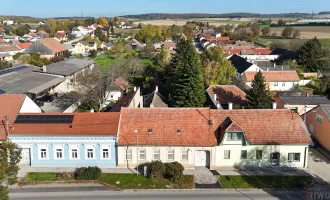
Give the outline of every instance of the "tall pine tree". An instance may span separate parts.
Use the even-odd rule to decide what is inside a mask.
[[[175,76],[171,78],[170,94],[169,98],[170,106],[175,107],[202,107],[206,101],[204,90],[203,78],[201,65],[198,53],[196,51],[190,39],[186,41],[182,39],[178,42],[177,49],[177,53],[173,59],[170,65],[171,69],[176,71]]]
[[[325,55],[325,51],[322,46],[321,42],[315,37],[314,39],[309,40],[297,51],[298,55],[297,63],[302,66],[304,66],[304,71],[307,72],[318,72],[318,70],[325,70],[327,67],[327,63],[324,59]]]
[[[269,94],[269,90],[268,90],[265,82],[265,78],[263,76],[261,71],[259,71],[255,76],[253,81],[252,82],[252,88],[248,89],[246,92],[246,96],[248,108],[255,109],[267,109],[271,108],[272,103],[272,99]]]

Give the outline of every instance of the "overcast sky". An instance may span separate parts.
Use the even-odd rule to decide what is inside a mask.
[[[81,16],[83,12],[84,16],[109,16],[109,17],[113,16],[131,14],[158,13],[210,13],[214,14],[236,12],[268,13],[308,12],[306,13],[325,11],[330,10],[330,0],[237,0],[233,1],[229,0],[91,0],[57,0],[53,1],[47,0],[0,0],[1,6],[0,11],[0,15],[13,15],[39,17]]]

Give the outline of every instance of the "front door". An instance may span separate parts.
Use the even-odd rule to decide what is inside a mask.
[[[20,164],[30,165],[30,148],[23,148],[21,154],[22,158],[20,162]]]
[[[208,151],[196,151],[195,156],[195,166],[198,166],[209,167],[210,159],[210,152]]]
[[[270,154],[270,161],[272,166],[279,166],[280,162],[279,164],[280,158],[280,153],[278,152],[274,152]]]

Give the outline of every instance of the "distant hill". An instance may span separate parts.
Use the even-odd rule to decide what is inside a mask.
[[[323,14],[330,14],[330,11],[323,11],[319,13],[320,15]]]
[[[152,20],[159,19],[178,19],[199,18],[304,18],[309,17],[312,15],[309,13],[292,13],[272,14],[268,14],[248,13],[235,13],[215,14],[196,13],[178,14],[158,13],[151,13],[147,14],[130,15],[120,16],[123,17],[127,18],[144,19],[148,19]]]

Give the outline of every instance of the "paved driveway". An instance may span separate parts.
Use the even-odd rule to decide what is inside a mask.
[[[195,184],[195,188],[220,188],[220,184],[219,184],[218,180],[208,168],[204,167],[196,167],[195,170],[194,174]]]
[[[330,161],[328,158],[330,157],[330,153],[323,151],[325,150],[320,150],[313,148],[310,149],[309,163],[308,167],[311,174],[312,173],[320,183],[321,182],[330,183]]]

